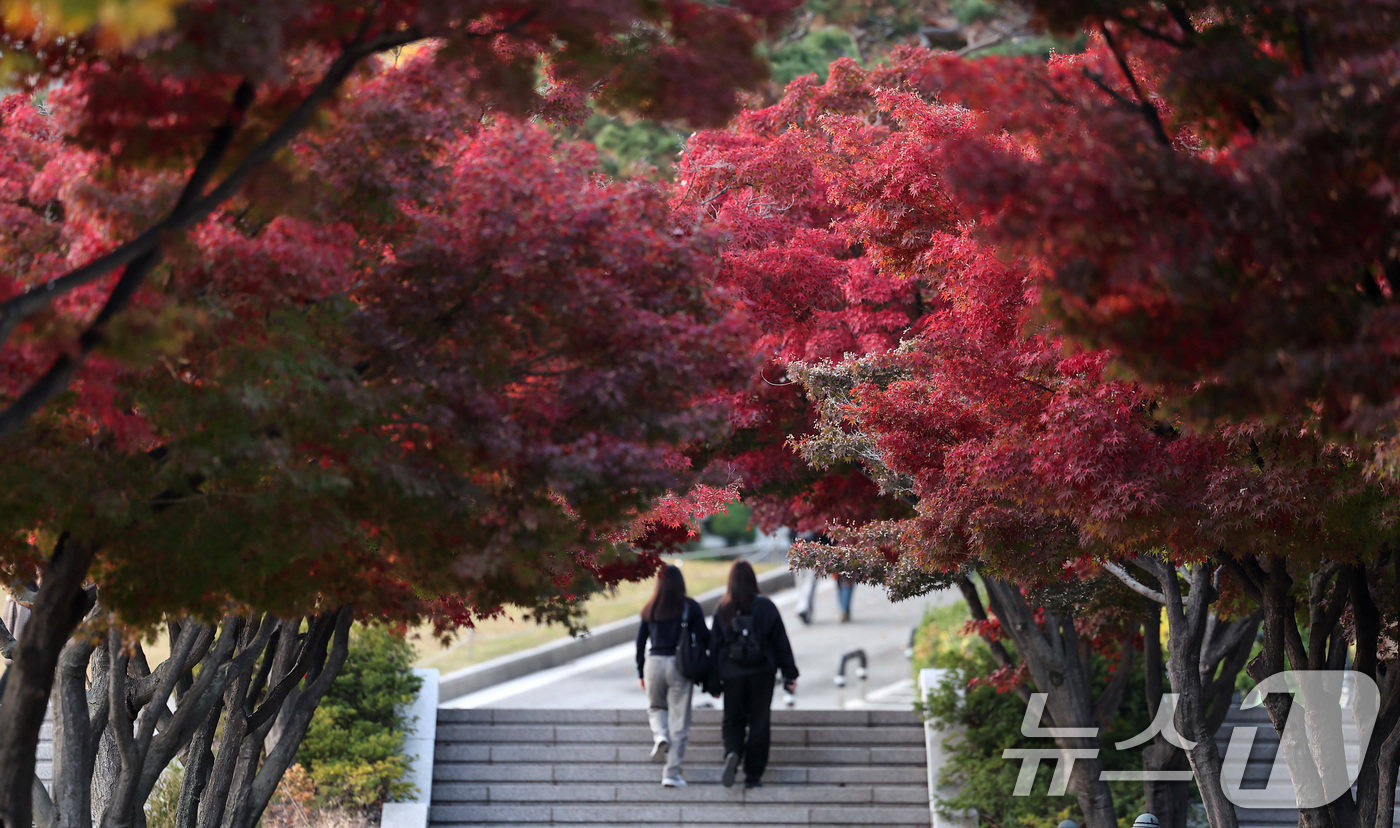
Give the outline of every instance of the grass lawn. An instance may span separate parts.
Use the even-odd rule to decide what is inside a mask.
[[[475,628],[461,631],[446,648],[425,630],[409,637],[419,654],[418,667],[435,668],[445,673],[567,637],[567,631],[561,626],[542,626],[518,617],[506,617],[479,622]],[[655,581],[640,583],[622,583],[610,594],[598,595],[588,603],[586,619],[590,628],[636,614],[651,595]],[[724,585],[732,562],[711,560],[688,560],[682,566],[688,592],[692,597]],[[755,570],[760,573],[773,569],[779,564],[755,564]]]

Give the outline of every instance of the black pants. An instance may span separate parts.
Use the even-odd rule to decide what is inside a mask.
[[[738,753],[743,759],[746,780],[759,780],[767,766],[771,737],[771,708],[775,680],[771,672],[728,679],[723,682],[723,701],[722,739],[726,753]]]

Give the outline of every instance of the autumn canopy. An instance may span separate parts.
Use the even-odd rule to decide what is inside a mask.
[[[1213,738],[1242,669],[1256,681],[1285,669],[1356,669],[1382,686],[1381,711],[1353,793],[1302,816],[1317,828],[1390,828],[1400,756],[1398,476],[1400,454],[1400,11],[1387,2],[1017,4],[1006,16],[1066,47],[1047,56],[927,49],[942,24],[925,23],[810,75],[773,87],[766,58],[821,16],[836,25],[872,3],[664,0],[313,2],[5,2],[0,26],[0,523],[0,566],[33,613],[19,642],[0,636],[12,664],[0,704],[0,823],[29,828],[36,723],[51,695],[63,721],[56,752],[86,771],[32,805],[38,826],[128,824],[175,752],[205,760],[284,738],[293,746],[340,661],[352,617],[456,627],[513,603],[544,619],[571,620],[581,596],[649,572],[691,524],[740,492],[763,523],[822,535],[793,554],[801,564],[882,584],[899,597],[957,584],[1000,667],[992,680],[1009,692],[1050,692],[1046,722],[1085,728],[1111,719],[1140,660],[1153,712],[1170,692],[1189,751],[1160,741],[1143,754],[1152,769],[1191,769],[1212,826],[1237,828]],[[671,175],[608,178],[577,128],[598,113],[693,130]],[[291,756],[252,748],[246,770],[181,824],[254,826]],[[103,711],[123,741],[117,787],[94,795],[88,785],[101,734],[88,720],[88,696],[127,700]],[[1069,782],[1089,828],[1113,828],[1121,814],[1094,761],[1082,761]],[[1148,785],[1147,803],[1168,828],[1184,828],[1191,789]],[[133,631],[165,626],[173,656],[154,671],[132,649]],[[171,696],[181,700],[174,723],[152,724]],[[1272,696],[1268,711],[1281,729],[1290,703]]]

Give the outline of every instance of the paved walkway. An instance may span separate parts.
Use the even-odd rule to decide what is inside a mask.
[[[960,597],[955,589],[897,603],[890,602],[881,589],[861,585],[856,587],[851,623],[839,624],[833,580],[828,578],[817,588],[815,622],[804,626],[796,616],[797,592],[789,589],[773,596],[783,616],[801,675],[796,702],[797,709],[839,709],[843,706],[834,680],[841,655],[856,648],[864,649],[870,662],[866,698],[862,703],[853,662],[847,669],[846,709],[909,709],[915,699],[911,665],[905,654],[912,628],[921,621],[926,607],[948,604]],[[635,676],[634,645],[629,643],[544,671],[444,702],[444,708],[504,708],[643,709],[647,702]],[[719,707],[719,701],[697,692],[695,707]],[[775,695],[775,707],[783,704],[780,689]]]

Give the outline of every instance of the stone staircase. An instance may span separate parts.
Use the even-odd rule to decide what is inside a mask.
[[[651,737],[643,710],[567,710],[439,709],[429,821],[434,828],[471,828],[506,825],[522,828],[545,825],[608,826],[632,824],[702,826],[771,825],[836,826],[930,826],[923,726],[916,713],[899,711],[774,710],[773,743],[763,788],[745,791],[741,782],[728,790],[719,784],[722,754],[719,710],[696,709],[683,772],[690,786],[674,789],[660,786],[661,766],[650,761]]]

